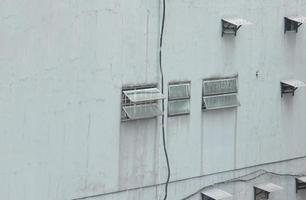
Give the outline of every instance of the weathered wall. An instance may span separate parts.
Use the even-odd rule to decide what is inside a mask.
[[[16,200],[43,200],[67,199],[160,183],[165,180],[166,170],[161,140],[160,119],[145,120],[125,123],[120,123],[120,95],[122,84],[159,83],[158,53],[160,10],[160,2],[149,0],[132,0],[128,1],[110,0],[53,0],[46,1],[32,0],[24,2],[13,0],[2,0],[0,8],[0,162],[0,189],[1,199]],[[280,79],[295,78],[306,81],[305,27],[301,26],[299,34],[291,33],[283,35],[283,16],[306,13],[306,4],[301,0],[246,1],[242,0],[232,1],[172,0],[167,2],[167,9],[163,56],[165,82],[191,79],[191,115],[167,119],[167,142],[172,172],[172,180],[180,179],[292,158],[306,155],[305,123],[306,107],[304,102],[306,91],[300,88],[294,97],[281,98],[279,85]],[[207,112],[201,112],[201,79],[216,76],[239,75],[239,99],[242,106],[237,109]],[[228,36],[221,38],[220,18],[233,16],[242,17],[254,22],[253,26],[242,27],[236,37]],[[154,191],[121,193],[113,199],[154,199],[164,191],[155,187]],[[170,199],[182,198],[182,189],[172,189]],[[188,192],[198,189],[200,183],[188,181]],[[259,70],[259,77],[254,76]]]
[[[306,158],[301,159],[296,159],[277,163],[261,165],[238,170],[212,174],[207,176],[202,176],[182,181],[175,181],[171,183],[169,188],[168,199],[175,200],[189,197],[188,200],[201,200],[201,194],[197,192],[199,189],[218,183],[230,180],[237,177],[241,177],[240,180],[250,180],[243,182],[233,182],[218,184],[215,187],[226,191],[234,195],[234,200],[254,200],[253,186],[260,184],[270,182],[277,184],[284,188],[281,190],[270,194],[270,199],[275,200],[290,200],[295,199],[300,200],[305,199],[306,195],[305,190],[300,190],[297,194],[295,191],[295,177],[290,175],[296,175],[305,174]],[[88,199],[95,200],[139,199],[163,199],[164,186],[152,187],[131,190],[113,194],[109,194],[90,198]],[[268,172],[273,172],[277,174],[266,173]]]

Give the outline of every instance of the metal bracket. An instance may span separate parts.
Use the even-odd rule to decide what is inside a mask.
[[[204,195],[204,194],[200,195],[203,197],[200,199],[205,200],[215,200],[211,198]]]
[[[285,35],[287,31],[295,31],[296,33],[298,32],[298,28],[303,24],[296,21],[294,21],[286,17],[284,19],[284,33]]]
[[[235,35],[236,37],[237,33],[237,32],[241,26],[241,25],[238,26],[234,24],[229,23],[222,19],[221,21],[222,23],[221,22],[222,26],[222,38],[224,34],[228,34]]]
[[[255,187],[254,188],[254,200],[262,200],[262,198],[264,198],[268,200],[269,199],[269,195],[270,193]]]
[[[299,190],[306,189],[306,183],[301,181],[296,178],[296,192],[297,194]]]
[[[294,96],[295,90],[298,88],[282,83],[281,84],[281,96],[282,98],[284,94],[292,94],[292,96]]]

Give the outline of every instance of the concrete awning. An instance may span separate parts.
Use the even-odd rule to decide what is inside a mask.
[[[283,189],[282,187],[272,183],[263,183],[265,184],[261,184],[254,187],[269,193],[281,190]]]
[[[302,181],[300,182],[306,183],[306,176],[302,177],[297,178],[297,180]]]
[[[299,80],[291,79],[287,80],[285,80],[281,81],[281,83],[291,86],[295,88],[301,87],[305,87],[306,85],[305,83]]]
[[[231,24],[238,26],[247,25],[251,25],[252,23],[244,19],[240,18],[234,18],[230,19],[221,19],[224,21]]]
[[[206,196],[215,200],[225,200],[232,199],[232,195],[229,193],[225,191],[218,189],[210,189],[212,190],[208,190],[204,192],[202,192],[202,195]]]
[[[302,16],[292,16],[290,17],[286,17],[290,20],[298,23],[305,23],[306,21],[306,17]]]

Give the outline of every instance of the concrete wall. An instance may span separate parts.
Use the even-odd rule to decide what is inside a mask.
[[[14,0],[3,0],[0,7],[0,159],[0,189],[1,199],[16,200],[54,200],[69,199],[162,183],[167,175],[161,137],[160,119],[142,120],[124,123],[120,122],[120,104],[121,86],[131,84],[159,83],[158,51],[160,19],[160,2],[149,0],[132,0],[128,1],[110,0],[53,0],[45,1],[33,0],[22,2]],[[306,125],[303,120],[306,116],[305,90],[299,89],[294,97],[280,98],[280,79],[294,78],[306,81],[305,54],[306,38],[305,27],[301,26],[298,34],[293,33],[283,34],[283,17],[288,15],[305,14],[306,4],[301,0],[264,1],[260,0],[214,1],[192,0],[167,1],[167,9],[163,56],[165,82],[185,80],[191,80],[191,115],[167,119],[167,141],[172,173],[171,181],[293,158],[306,155]],[[202,78],[229,76],[237,73],[239,77],[239,98],[241,108],[207,112],[201,112]],[[221,37],[221,17],[242,17],[251,21],[254,25],[240,28],[237,37],[227,36]],[[163,188],[152,186],[153,190],[133,191],[126,193],[114,194],[113,199],[157,199],[163,195]],[[202,184],[193,179],[177,187],[171,185],[169,199],[178,199],[198,189]],[[291,192],[282,199],[293,199]],[[301,173],[303,164],[295,173]],[[259,77],[254,76],[259,70]],[[292,184],[289,179],[285,184]]]

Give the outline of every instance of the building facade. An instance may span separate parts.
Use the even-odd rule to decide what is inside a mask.
[[[32,0],[23,2],[3,0],[0,9],[0,77],[0,189],[1,199],[12,200],[64,200],[68,199],[143,200],[163,199],[167,170],[162,137],[162,117],[138,120],[122,121],[122,87],[154,84],[161,92],[161,78],[159,62],[159,44],[162,15],[162,2],[157,0],[131,0],[127,1],[113,0],[50,0],[46,1]],[[171,173],[167,200],[185,199],[200,200],[207,189],[218,188],[232,194],[235,200],[254,200],[254,186],[264,183],[275,183],[283,188],[268,197],[273,200],[306,200],[306,192],[302,190],[296,191],[296,178],[306,175],[306,103],[306,90],[302,88],[296,90],[294,96],[290,94],[281,95],[281,81],[290,79],[306,81],[306,28],[301,25],[296,33],[291,31],[284,33],[284,17],[306,15],[306,4],[301,0],[238,0],[234,1],[214,0],[167,0],[165,25],[162,52],[162,63],[164,79],[165,133]],[[237,97],[241,106],[207,111],[203,110],[203,80],[220,79],[234,76],[237,81]],[[190,114],[168,117],[168,83],[190,81]],[[222,35],[221,19],[243,18],[253,23],[241,26],[236,35]]]

